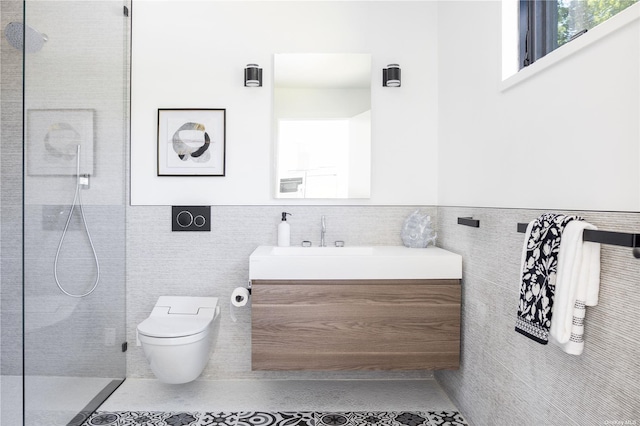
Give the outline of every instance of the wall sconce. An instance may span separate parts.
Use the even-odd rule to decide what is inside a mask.
[[[248,64],[244,71],[244,87],[262,87],[262,69],[256,64]]]
[[[401,87],[401,70],[398,64],[388,64],[387,68],[383,68],[383,87]]]

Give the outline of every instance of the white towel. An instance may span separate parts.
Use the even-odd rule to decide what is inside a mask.
[[[558,259],[558,269],[552,318],[550,329],[550,340],[568,354],[579,355],[583,352],[584,344],[583,332],[584,328],[585,306],[595,306],[598,302],[600,275],[600,243],[583,242],[583,233],[585,229],[598,229],[585,221],[573,221],[568,223],[563,232]]]

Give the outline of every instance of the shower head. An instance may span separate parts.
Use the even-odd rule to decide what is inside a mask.
[[[15,48],[22,51],[24,46],[24,52],[29,53],[33,53],[41,50],[48,38],[45,34],[41,33],[30,27],[19,22],[10,22],[5,29],[5,35],[9,43]],[[26,43],[23,42],[26,37]]]

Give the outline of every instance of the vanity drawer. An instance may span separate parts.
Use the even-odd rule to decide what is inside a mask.
[[[254,280],[252,284],[252,369],[257,370],[385,370],[456,369],[459,365],[460,333],[460,279],[443,280],[312,280],[298,281]]]

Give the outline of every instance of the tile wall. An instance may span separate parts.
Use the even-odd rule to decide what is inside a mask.
[[[7,43],[6,37],[2,36],[0,40],[0,84],[0,103],[2,144],[0,144],[0,187],[1,191],[0,204],[0,276],[1,280],[0,291],[1,334],[0,343],[1,375],[20,375],[22,371],[22,239],[21,231],[22,221],[22,143],[22,54]],[[1,15],[1,28],[4,29],[9,22],[22,20],[23,6],[21,1],[0,1]]]
[[[462,357],[460,370],[435,372],[436,378],[466,418],[475,426],[513,424],[524,425],[582,425],[635,424],[640,422],[640,331],[634,318],[640,305],[640,259],[633,258],[631,249],[602,245],[600,301],[596,307],[587,307],[585,325],[585,350],[581,356],[568,355],[552,345],[539,345],[514,331],[520,284],[519,268],[524,234],[516,232],[517,223],[533,220],[543,212],[538,210],[438,207],[439,246],[463,255]],[[636,232],[640,229],[640,213],[625,213],[582,211],[577,213],[602,230]],[[480,229],[457,225],[457,216],[480,219]]]
[[[298,245],[304,240],[311,240],[314,246],[319,245],[321,216],[326,215],[326,244],[333,244],[335,240],[344,240],[346,245],[402,245],[400,231],[405,218],[419,207],[408,206],[374,206],[370,207],[322,206],[212,206],[212,232],[171,232],[171,206],[147,207],[128,207],[127,220],[127,320],[128,342],[135,342],[135,327],[149,315],[158,297],[162,295],[215,296],[220,297],[222,316],[217,346],[211,360],[203,373],[203,378],[214,379],[272,378],[319,378],[432,377],[431,372],[415,372],[391,374],[377,373],[264,373],[251,371],[250,330],[250,308],[246,307],[234,311],[238,322],[233,322],[230,315],[230,294],[235,287],[248,285],[249,255],[258,245],[277,245],[277,227],[283,210],[293,214],[287,219],[291,227],[291,245]],[[127,377],[153,377],[141,348],[132,344],[127,354]],[[436,220],[436,207],[421,207],[422,211],[430,214]]]
[[[0,424],[14,424],[13,410],[6,407],[22,406],[22,380],[6,380],[9,375],[19,377],[22,373],[22,304],[21,299],[22,277],[22,239],[20,231],[22,223],[21,211],[22,167],[22,144],[14,141],[22,141],[22,54],[11,47],[4,36],[0,39],[0,133],[2,142],[0,146],[0,309]],[[21,20],[23,6],[21,1],[15,0],[0,1],[0,26],[3,30],[9,22]]]
[[[602,424],[608,420],[640,419],[640,407],[635,396],[640,393],[640,362],[636,356],[640,343],[639,332],[629,320],[640,300],[637,284],[640,263],[627,248],[602,246],[602,286],[599,306],[587,309],[586,350],[580,358],[565,354],[552,346],[542,346],[527,339],[513,331],[518,298],[520,257],[524,235],[516,231],[517,222],[527,222],[542,213],[538,210],[440,207],[423,207],[437,222],[439,246],[463,255],[463,323],[462,365],[460,371],[438,371],[435,376],[468,420],[474,425],[517,424],[525,425]],[[349,245],[376,244],[401,244],[399,233],[403,219],[417,207],[243,206],[212,206],[212,233],[171,233],[170,228],[170,207],[129,207],[127,217],[127,329],[129,342],[135,342],[135,326],[147,316],[158,296],[166,294],[216,295],[221,298],[223,311],[218,346],[202,377],[209,379],[271,378],[276,379],[349,378],[408,378],[431,377],[431,372],[282,373],[252,372],[250,366],[250,309],[236,310],[237,322],[231,320],[228,299],[233,287],[246,285],[248,277],[248,256],[257,245],[275,244],[280,211],[291,211],[292,245],[308,238],[318,245],[320,230],[320,215],[327,216],[327,242],[342,239]],[[577,212],[602,229],[632,232],[640,223],[640,213]],[[132,346],[127,354],[128,377],[153,378],[140,347]],[[472,216],[482,221],[479,229],[457,225],[457,217]]]

